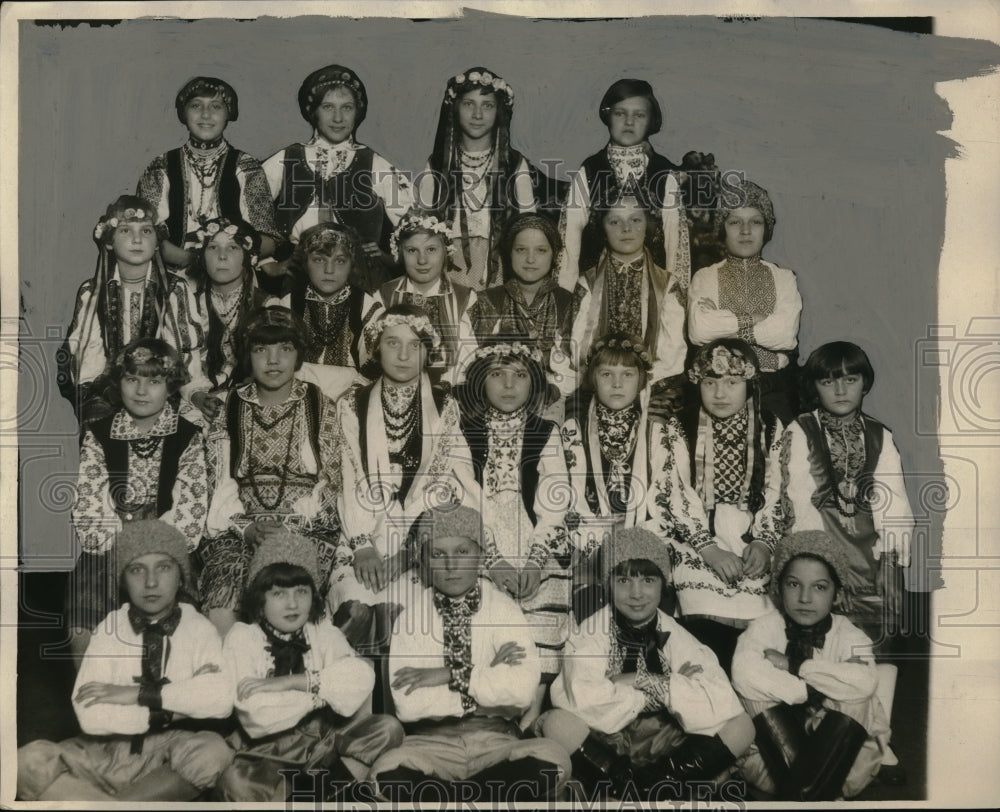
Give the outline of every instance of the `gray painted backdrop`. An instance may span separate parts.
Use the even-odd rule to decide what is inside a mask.
[[[652,139],[655,147],[677,162],[688,149],[714,153],[721,168],[741,170],[772,193],[778,224],[764,257],[796,271],[804,305],[799,345],[803,355],[828,340],[853,339],[870,353],[877,380],[864,408],[891,426],[899,445],[914,507],[928,524],[936,548],[941,524],[926,486],[942,477],[936,439],[918,428],[935,425],[937,370],[920,364],[919,342],[936,322],[937,264],[944,233],[945,191],[944,162],[958,147],[937,133],[950,127],[950,110],[934,92],[934,83],[984,73],[1000,61],[1000,49],[986,42],[904,34],[867,26],[798,18],[727,23],[713,18],[655,17],[613,21],[534,21],[471,12],[460,20],[351,20],[316,17],[248,20],[137,20],[111,24],[21,24],[19,251],[23,348],[19,408],[21,455],[21,556],[29,568],[69,569],[77,552],[68,519],[78,460],[73,414],[54,386],[54,354],[72,315],[74,292],[95,266],[92,228],[109,201],[131,190],[151,157],[183,142],[186,133],[173,112],[174,93],[193,74],[217,75],[234,85],[240,97],[240,117],[226,132],[231,143],[261,158],[311,133],[297,111],[296,92],[304,75],[335,61],[355,68],[367,86],[371,109],[358,137],[407,171],[420,171],[431,147],[446,77],[480,63],[501,74],[516,90],[512,143],[535,161],[563,161],[562,175],[607,141],[595,108],[605,88],[622,75],[650,80],[666,113],[663,130]]]

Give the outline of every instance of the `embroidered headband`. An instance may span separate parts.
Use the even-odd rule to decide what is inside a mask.
[[[725,346],[718,345],[713,347],[710,354],[702,349],[697,353],[688,372],[688,378],[693,384],[698,384],[707,377],[722,377],[730,375],[748,380],[753,379],[757,372],[755,365],[740,353]]]
[[[330,253],[338,246],[343,247],[346,253],[353,257],[357,250],[357,244],[350,234],[343,227],[336,224],[322,224],[309,230],[303,234],[300,242],[303,252],[307,255],[314,252]]]
[[[328,91],[340,86],[346,87],[352,92],[358,107],[355,120],[355,131],[366,117],[368,102],[365,86],[354,71],[341,65],[329,65],[315,71],[305,78],[298,92],[298,101],[301,114],[310,124],[314,124],[313,115]]]
[[[624,334],[608,334],[593,343],[588,354],[587,365],[591,365],[598,354],[605,349],[616,350],[632,353],[638,358],[645,371],[649,372],[652,368],[652,358],[642,339],[636,336]]]
[[[503,94],[503,102],[508,107],[513,107],[514,92],[511,86],[499,76],[485,69],[473,68],[466,72],[458,74],[448,80],[446,92],[445,102],[451,104],[460,94],[477,89]]]
[[[171,353],[164,352],[158,353],[146,346],[140,346],[134,347],[130,346],[122,350],[115,359],[115,366],[124,367],[126,363],[140,365],[155,362],[159,364],[165,372],[171,372],[181,364],[180,359]]]
[[[365,345],[370,356],[372,355],[384,331],[391,327],[402,325],[409,327],[419,338],[430,342],[432,348],[437,349],[441,343],[440,337],[428,317],[424,315],[406,315],[393,313],[370,323],[364,328]]]
[[[403,216],[390,239],[390,253],[398,259],[402,259],[399,250],[399,244],[402,240],[419,233],[437,234],[442,237],[448,253],[452,253],[454,249],[447,224],[433,215],[425,214],[415,211],[410,211]]]
[[[199,76],[193,78],[182,87],[176,96],[175,105],[177,115],[181,123],[186,125],[185,108],[192,98],[201,97],[213,98],[216,96],[220,96],[227,109],[228,121],[233,122],[238,119],[238,97],[233,87],[223,80],[212,77]]]
[[[250,255],[251,261],[254,265],[257,259],[255,234],[244,224],[236,224],[224,217],[205,221],[196,233],[198,244],[195,250],[204,251],[217,234],[224,233],[230,236],[234,242]]]

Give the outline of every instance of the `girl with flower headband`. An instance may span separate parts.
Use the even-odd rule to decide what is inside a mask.
[[[281,240],[264,173],[257,159],[231,146],[223,136],[226,126],[238,119],[238,98],[234,89],[225,81],[212,77],[197,76],[191,79],[179,90],[175,100],[177,118],[188,129],[188,140],[184,145],[158,156],[148,165],[138,183],[137,194],[153,202],[160,217],[167,224],[168,234],[163,244],[164,260],[176,267],[186,267],[194,260],[193,251],[200,242],[196,232],[209,220],[222,217],[234,223],[246,223],[260,235],[260,257],[270,257]]]
[[[585,358],[594,339],[609,332],[623,332],[641,336],[652,357],[650,375],[657,412],[673,413],[679,403],[687,345],[685,334],[685,282],[655,262],[652,251],[660,225],[647,197],[626,195],[594,205],[591,211],[602,233],[603,247],[595,265],[587,268],[577,281],[571,315],[572,320],[571,347],[579,359]],[[583,365],[567,354],[558,370],[564,378],[563,392],[575,378],[573,372]]]
[[[561,430],[561,437],[574,494],[575,531],[581,537],[577,545],[584,552],[574,582],[574,612],[580,621],[605,603],[601,579],[594,569],[594,554],[608,534],[618,527],[653,526],[657,515],[654,479],[665,463],[665,450],[662,444],[662,424],[648,419],[648,377],[652,364],[651,356],[639,337],[623,333],[611,333],[592,343],[581,388],[567,402],[567,418]]]
[[[600,225],[592,215],[595,206],[618,199],[627,194],[645,199],[660,228],[650,246],[653,261],[673,277],[681,291],[687,292],[691,274],[688,231],[685,210],[676,174],[678,167],[651,147],[648,138],[661,130],[662,110],[648,82],[634,79],[620,79],[613,84],[603,96],[599,106],[599,118],[607,126],[610,138],[605,148],[587,158],[572,178],[570,191],[563,217],[566,250],[558,281],[564,287],[573,290],[579,277],[598,262],[603,242]]]
[[[495,341],[477,349],[465,373],[465,384],[457,391],[462,407],[461,429],[468,444],[477,481],[482,490],[481,512],[485,526],[493,532],[484,564],[493,582],[518,602],[531,623],[545,672],[553,674],[559,671],[558,653],[565,641],[569,627],[571,572],[569,566],[572,549],[565,524],[571,493],[557,425],[539,416],[546,397],[547,383],[539,351],[523,343]]]
[[[180,390],[183,397],[197,408],[208,422],[214,420],[222,407],[227,389],[245,380],[251,372],[238,362],[236,346],[243,322],[249,312],[267,301],[267,295],[258,285],[257,271],[258,253],[258,234],[245,222],[234,223],[224,218],[216,218],[206,222],[195,234],[194,260],[184,277],[191,336],[176,339],[168,334],[168,340],[187,342],[192,346],[189,367],[191,381]]]
[[[58,356],[58,379],[60,391],[71,403],[82,429],[90,422],[111,415],[117,386],[108,373],[125,346],[139,339],[166,336],[185,354],[191,350],[189,317],[183,289],[177,279],[166,272],[158,247],[166,232],[153,206],[142,198],[124,194],[109,206],[95,228],[94,237],[99,253],[95,274],[80,286],[66,340]],[[184,341],[173,340],[183,335]]]
[[[448,224],[450,233],[458,247],[450,276],[454,281],[478,291],[500,283],[496,257],[492,253],[498,243],[503,225],[513,214],[537,210],[528,161],[510,145],[510,121],[513,113],[514,93],[509,84],[496,74],[482,67],[475,67],[449,78],[442,101],[433,151],[418,185],[418,203],[422,208],[434,211]]]
[[[325,594],[341,528],[337,504],[341,484],[339,436],[335,403],[321,393],[320,388],[297,377],[307,344],[301,320],[285,307],[271,305],[248,312],[237,346],[239,363],[251,371],[251,381],[227,389],[225,402],[208,432],[212,495],[201,556],[204,565],[201,574],[202,609],[223,635],[230,629],[242,607],[248,567],[258,546],[275,536],[288,533],[305,538],[316,551],[321,577],[317,587]]]
[[[335,400],[354,384],[367,382],[358,371],[366,359],[363,335],[364,329],[381,308],[380,302],[364,288],[363,275],[368,264],[358,233],[349,226],[333,222],[317,224],[303,231],[289,264],[293,275],[286,279],[283,301],[296,313],[302,316],[307,343],[301,376],[318,384],[327,396]]]
[[[477,302],[477,294],[468,287],[451,281],[444,272],[455,249],[446,224],[433,215],[413,210],[405,215],[392,235],[391,250],[405,270],[405,275],[382,285],[378,293],[378,300],[386,309],[398,304],[412,305],[424,310],[440,339],[440,344],[434,348],[427,361],[431,380],[436,384],[443,381],[453,385],[464,366],[464,359],[477,347],[468,311]]]
[[[845,613],[883,649],[887,643],[887,627],[896,626],[903,599],[903,568],[908,567],[914,525],[899,452],[888,428],[862,411],[864,397],[873,385],[875,373],[865,352],[854,343],[839,341],[822,345],[811,354],[802,370],[803,403],[808,409],[791,422],[780,441],[781,465],[769,484],[765,506],[755,521],[754,536],[770,543],[791,531],[824,529],[836,542],[849,562],[844,581]]]
[[[354,139],[368,112],[368,99],[365,86],[354,71],[342,65],[328,65],[313,72],[303,80],[298,92],[298,104],[301,115],[314,130],[311,139],[304,143],[295,143],[269,157],[263,164],[280,231],[290,242],[276,255],[279,260],[286,260],[304,231],[320,223],[332,221],[350,226],[359,234],[365,254],[374,261],[369,289],[394,276],[395,262],[389,247],[390,234],[414,203],[408,178],[382,156]]]
[[[365,339],[369,361],[362,371],[373,383],[350,390],[337,404],[343,444],[342,469],[343,474],[342,507],[344,548],[339,551],[331,583],[330,600],[335,625],[341,628],[354,648],[364,655],[382,656],[386,651],[393,622],[406,601],[411,577],[402,578],[412,564],[404,543],[411,522],[427,505],[467,501],[471,505],[478,505],[478,492],[467,446],[459,427],[459,407],[453,396],[432,384],[426,370],[427,358],[440,344],[439,336],[427,316],[413,305],[400,304],[392,306],[367,325]]]
[[[160,338],[142,338],[128,344],[116,357],[109,374],[117,408],[113,413],[88,425],[82,439],[76,497],[70,519],[83,551],[69,578],[66,607],[72,652],[82,656],[94,628],[108,613],[118,608],[119,583],[115,577],[113,558],[117,537],[125,524],[142,519],[160,519],[181,531],[191,552],[198,546],[204,531],[208,504],[205,442],[199,428],[178,415],[179,390],[189,377],[179,353]]]
[[[763,507],[766,488],[776,472],[776,455],[783,428],[781,421],[760,405],[758,363],[752,348],[744,340],[728,338],[716,340],[697,350],[687,374],[698,391],[681,412],[665,424],[664,437],[668,454],[658,485],[662,498],[658,503],[663,528],[669,536],[675,586],[685,627],[713,650],[727,674],[739,634],[751,620],[770,610],[766,586],[772,545],[749,534],[755,513]]]
[[[761,372],[759,383],[762,404],[787,424],[799,413],[796,383],[797,335],[802,304],[793,272],[761,259],[762,248],[771,239],[775,222],[773,206],[767,192],[755,183],[745,180],[723,188],[716,217],[720,240],[725,242],[726,259],[697,271],[692,280],[688,303],[689,337],[694,345],[703,345],[720,337],[739,337],[752,346],[759,360]]]

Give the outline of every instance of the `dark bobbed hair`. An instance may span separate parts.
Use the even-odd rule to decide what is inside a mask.
[[[109,374],[115,390],[119,388],[122,379],[127,375],[135,375],[147,377],[161,377],[165,379],[169,396],[175,395],[190,379],[188,371],[178,351],[160,338],[147,337],[138,339],[128,344],[112,365]],[[144,361],[138,361],[134,358],[136,350],[148,350],[152,357]]]
[[[612,106],[626,99],[636,97],[646,98],[649,102],[651,118],[646,135],[647,138],[659,132],[662,126],[662,111],[650,84],[643,80],[624,78],[618,80],[611,85],[602,97],[599,107],[599,115],[602,122],[608,127]]]
[[[304,361],[304,355],[307,345],[305,328],[299,317],[286,307],[274,305],[254,309],[248,313],[240,336],[237,341],[237,356],[246,370],[251,368],[250,356],[252,347],[259,344],[268,345],[289,342],[293,344],[297,351],[296,370],[300,369]]]
[[[804,559],[818,562],[824,565],[835,588],[835,595],[841,593],[843,589],[843,584],[835,569],[828,561],[818,554],[807,552],[802,552],[796,554],[788,560],[782,568],[778,578],[778,583],[779,595],[781,583],[784,579],[791,564],[797,560]]]
[[[524,367],[528,373],[531,386],[526,406],[529,411],[538,414],[545,407],[548,385],[545,370],[541,363],[524,355],[509,353],[502,354],[498,353],[475,359],[468,366],[464,384],[455,390],[463,415],[472,418],[482,418],[490,407],[485,392],[485,382],[490,372],[495,368],[507,365],[518,364]]]
[[[648,372],[637,352],[619,347],[605,346],[595,352],[592,357],[588,357],[584,380],[585,387],[596,393],[596,373],[597,367],[603,364],[608,365],[619,365],[627,367],[635,367],[639,373],[639,392],[645,389],[648,379]],[[622,338],[627,338],[628,334],[609,333],[606,337],[616,336]]]
[[[345,224],[329,222],[315,225],[303,231],[289,261],[289,268],[300,285],[309,285],[308,259],[310,254],[318,253],[324,256],[330,256],[333,249],[325,246],[317,246],[307,250],[307,246],[312,238],[325,232],[331,232],[342,236],[352,263],[352,267],[346,284],[359,288],[365,288],[365,278],[364,274],[368,267],[367,256],[362,247],[362,239],[355,229]]]
[[[228,115],[228,122],[235,122],[238,118],[238,97],[233,87],[223,80],[214,77],[196,76],[191,79],[179,90],[175,99],[175,108],[179,121],[186,126],[185,113],[185,108],[192,98],[201,97],[213,98],[219,95],[226,106]]]
[[[550,218],[536,213],[529,212],[518,214],[508,220],[500,238],[499,247],[504,282],[516,277],[512,267],[512,259],[513,245],[517,235],[526,230],[533,229],[541,231],[545,237],[552,251],[552,261],[549,272],[550,276],[557,266],[563,247],[563,242],[557,227]]]
[[[362,367],[360,371],[363,376],[370,380],[374,380],[380,377],[382,373],[380,350],[380,341],[373,347],[369,358]],[[392,315],[415,316],[427,316],[426,310],[411,304],[398,303],[389,307],[384,313],[377,313],[374,318],[379,319]],[[432,340],[426,336],[419,336],[428,357],[433,350]]]
[[[319,598],[318,592],[312,577],[306,569],[296,564],[285,562],[276,562],[263,567],[256,575],[246,589],[243,600],[243,612],[244,620],[249,623],[257,623],[263,619],[266,594],[272,587],[287,588],[298,586],[309,586],[312,592],[312,602],[308,618],[309,622],[316,623],[325,615],[324,601]]]
[[[804,365],[800,379],[802,390],[801,394],[804,410],[809,411],[815,409],[819,403],[815,385],[818,381],[828,378],[839,378],[848,375],[860,374],[864,382],[863,392],[866,396],[874,384],[875,375],[874,370],[866,353],[855,343],[844,341],[835,341],[824,344],[812,352]]]

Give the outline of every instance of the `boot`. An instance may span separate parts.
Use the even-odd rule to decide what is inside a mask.
[[[467,779],[479,786],[480,792],[478,800],[492,807],[508,805],[516,801],[537,801],[554,800],[556,795],[558,768],[555,764],[533,757],[524,757],[500,762],[479,772]],[[534,792],[527,792],[533,787],[522,785],[520,789],[520,797],[509,796],[505,793],[510,787],[515,786],[522,782],[534,782]],[[504,793],[498,797],[495,793],[496,787],[503,787]]]
[[[828,710],[823,720],[813,733],[807,737],[805,745],[789,770],[789,779],[783,786],[779,785],[778,799],[810,802],[835,800],[840,797],[844,782],[860,750],[867,738],[867,730],[856,721],[843,713]]]
[[[672,784],[679,784],[682,797],[688,797],[692,788],[687,784],[697,782],[709,782],[733,764],[736,758],[718,736],[708,736],[696,734],[691,734],[663,760],[643,768],[636,775],[636,785],[641,795],[647,795],[659,785]],[[664,793],[667,787],[662,786]],[[654,800],[662,800],[658,796]]]
[[[588,797],[593,800],[595,792],[606,798],[610,792],[611,797],[621,797],[626,785],[633,779],[629,760],[626,756],[617,754],[607,745],[589,735],[580,748],[570,756],[573,769],[573,777],[579,781]]]
[[[319,776],[321,783],[321,797],[324,802],[330,802],[344,797],[350,787],[356,784],[356,778],[343,762],[338,754],[334,751],[316,765],[316,769],[321,769],[327,771]]]
[[[789,781],[789,769],[803,747],[804,737],[802,726],[793,707],[781,704],[768,709],[755,716],[753,721],[756,732],[755,740],[759,752],[776,787],[781,787]]]

